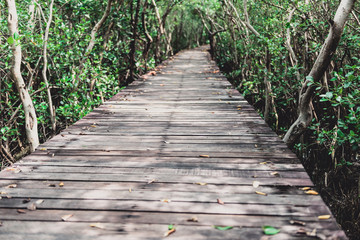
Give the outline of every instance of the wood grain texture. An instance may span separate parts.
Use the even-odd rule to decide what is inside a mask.
[[[319,239],[347,239],[339,228],[329,210],[319,195],[308,195],[302,188],[314,189],[312,182],[297,158],[266,124],[246,101],[217,70],[204,48],[180,52],[159,69],[156,76],[145,75],[72,126],[42,145],[32,154],[0,173],[0,239],[57,240],[101,239],[105,240],[122,239],[161,239],[168,230],[168,224],[175,224],[176,232],[167,238],[172,239],[260,239],[264,237],[262,226],[270,225],[280,229],[280,233],[265,239],[314,239],[298,232],[301,227],[310,233],[315,229]],[[231,230],[223,231],[215,229],[214,226],[234,226]],[[328,220],[319,220],[318,215],[331,215]],[[293,225],[291,221],[302,221],[306,226]]]

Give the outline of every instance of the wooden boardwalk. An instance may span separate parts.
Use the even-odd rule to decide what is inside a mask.
[[[313,184],[297,158],[265,123],[237,91],[232,89],[226,78],[218,72],[202,48],[183,52],[176,56],[156,76],[148,75],[133,84],[75,124],[39,147],[37,151],[0,173],[0,239],[18,240],[147,239],[162,239],[170,224],[174,224],[176,231],[166,238],[175,239],[313,239],[305,233],[315,235],[320,239],[346,239],[319,195],[311,195],[301,188],[307,187],[313,189]],[[266,237],[263,232],[262,226],[273,226],[281,231],[277,235]],[[228,230],[220,230],[213,226],[233,226]],[[329,219],[319,220],[319,215],[330,215]]]

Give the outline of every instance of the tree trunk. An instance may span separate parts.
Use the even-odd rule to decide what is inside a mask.
[[[146,14],[146,10],[148,6],[148,2],[146,0],[143,7],[142,18],[142,24],[144,33],[146,37],[146,45],[143,52],[143,55],[145,67],[145,72],[147,72],[147,67],[148,55],[151,45],[153,41],[153,40],[147,29]]]
[[[101,19],[96,24],[92,30],[91,33],[91,38],[89,44],[86,49],[85,52],[84,56],[79,65],[79,68],[78,73],[73,81],[73,84],[77,84],[78,81],[80,76],[81,75],[83,70],[84,64],[86,61],[96,43],[95,41],[97,32],[106,20],[110,14],[111,9],[113,0],[108,0],[108,3],[105,11]]]
[[[134,18],[133,16],[132,21],[132,40],[130,43],[130,51],[129,55],[130,61],[130,65],[129,70],[130,70],[129,74],[129,78],[127,81],[127,83],[129,83],[134,80],[134,76],[136,61],[135,55],[136,53],[136,44],[138,36],[138,26],[139,16],[140,6],[141,0],[137,0],[135,12]]]
[[[49,84],[47,77],[47,67],[48,63],[47,54],[47,46],[49,35],[50,26],[52,21],[54,0],[51,0],[50,7],[49,19],[48,19],[46,28],[44,36],[43,56],[43,60],[44,64],[42,72],[43,79],[46,86],[48,99],[49,109],[51,122],[52,124],[52,130],[55,135],[56,131],[56,120],[55,107],[53,106],[52,97]]]
[[[299,114],[298,118],[292,125],[289,129],[285,136],[283,140],[287,145],[292,146],[298,138],[307,128],[310,124],[312,120],[312,112],[311,105],[312,97],[314,96],[316,87],[315,83],[320,82],[324,74],[327,69],[339,43],[341,38],[344,27],[346,23],[347,19],[356,0],[342,0],[338,8],[333,21],[331,21],[331,25],[329,34],[306,80],[302,86],[299,99]]]
[[[12,61],[11,72],[18,91],[22,102],[25,115],[25,126],[27,139],[30,145],[31,152],[35,151],[39,144],[38,129],[38,124],[36,114],[33,103],[27,88],[21,74],[21,65],[22,55],[21,48],[18,31],[18,17],[17,13],[15,0],[6,0],[8,7],[8,25],[10,37],[12,38],[12,43],[11,45],[13,54]]]

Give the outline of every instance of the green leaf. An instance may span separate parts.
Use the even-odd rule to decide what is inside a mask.
[[[262,228],[265,234],[268,235],[274,235],[280,232],[280,230],[275,228],[271,226],[263,226]]]
[[[168,230],[170,230],[174,229],[174,225],[173,224],[169,224],[171,225],[168,225]]]
[[[18,33],[16,31],[14,34],[14,40],[18,40],[20,37]]]
[[[11,46],[14,42],[14,39],[11,35],[7,40],[7,41]]]
[[[225,227],[219,226],[213,226],[214,228],[222,231],[229,230],[233,228],[233,226],[223,226]]]

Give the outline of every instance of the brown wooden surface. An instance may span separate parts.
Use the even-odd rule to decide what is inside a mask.
[[[303,227],[308,233],[315,230],[319,239],[346,239],[333,217],[319,195],[307,195],[301,187],[314,187],[298,159],[271,130],[254,110],[217,70],[213,62],[209,61],[207,52],[200,48],[182,52],[162,66],[155,76],[147,75],[142,79],[135,82],[81,120],[39,147],[37,151],[0,173],[0,239],[52,240],[113,239],[161,239],[168,230],[168,224],[175,224],[176,232],[166,238],[177,239],[315,239],[296,232]],[[282,230],[279,234],[265,238],[262,229],[266,224]],[[231,230],[223,231],[215,229],[213,225],[224,226],[234,226]],[[292,225],[291,220],[305,222],[305,226]],[[331,215],[329,220],[318,220],[320,215]],[[254,188],[253,181],[258,181],[261,186]],[[62,216],[73,215],[64,222]],[[194,217],[198,218],[197,222],[187,221]],[[267,196],[259,195],[256,191],[268,194]],[[221,199],[225,204],[219,204],[217,199]],[[35,205],[37,210],[28,210]]]

